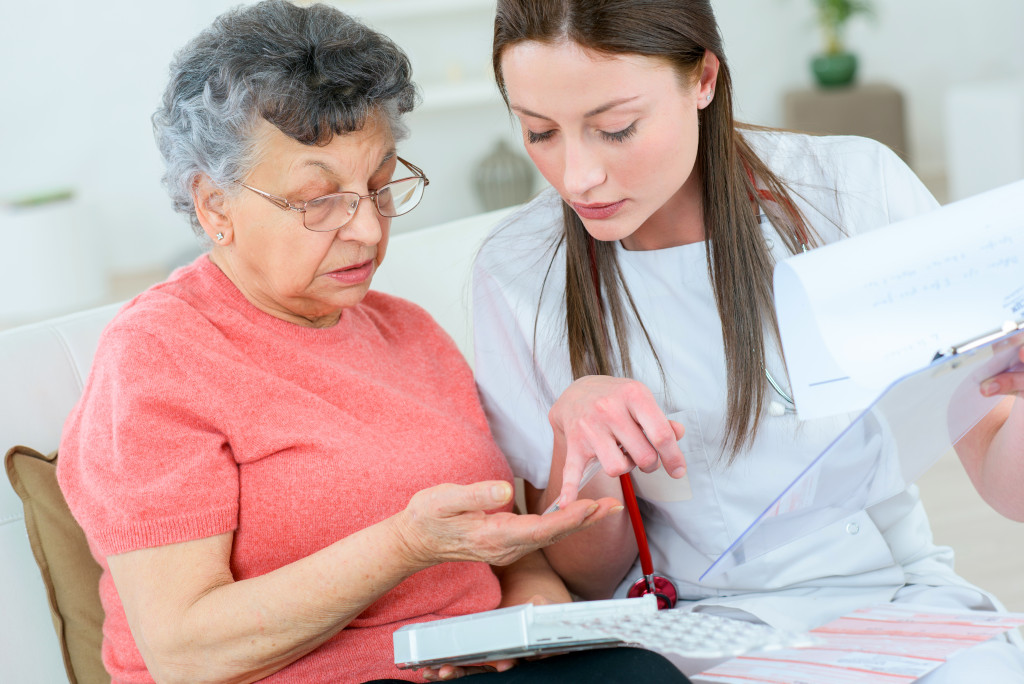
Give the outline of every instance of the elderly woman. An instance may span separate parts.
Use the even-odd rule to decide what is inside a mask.
[[[105,614],[103,660],[115,682],[200,681],[359,682],[376,678],[423,679],[392,664],[392,632],[402,625],[531,601],[567,601],[570,596],[536,549],[607,515],[616,501],[582,501],[546,517],[513,515],[511,473],[488,428],[469,368],[450,339],[424,311],[405,301],[368,290],[385,255],[391,219],[415,208],[428,181],[421,170],[395,153],[403,115],[415,104],[408,60],[393,43],[334,9],[270,1],[228,12],[184,48],[172,65],[170,83],[154,121],[173,203],[212,244],[210,251],[127,304],[104,332],[83,397],[66,422],[58,476],[63,490],[104,571],[100,588]],[[509,671],[477,675],[483,679],[557,681],[559,669],[639,670],[650,681],[681,681],[674,668],[654,653],[624,649],[484,668],[444,667],[421,674],[445,679],[483,669]]]

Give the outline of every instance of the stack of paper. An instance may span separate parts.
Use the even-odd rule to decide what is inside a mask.
[[[793,395],[800,418],[806,419],[863,410],[898,378],[927,366],[937,352],[1024,318],[1024,214],[1020,209],[1024,180],[907,220],[801,254],[777,264],[774,279],[776,309]]]
[[[811,631],[821,642],[808,648],[781,650],[740,656],[690,678],[696,683],[748,684],[752,682],[799,682],[803,684],[863,684],[883,682],[910,682],[925,675],[942,664],[952,655],[1024,624],[1024,614],[995,613],[974,611],[945,611],[931,607],[889,604],[855,612]]]

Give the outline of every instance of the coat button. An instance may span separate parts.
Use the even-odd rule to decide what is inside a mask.
[[[851,535],[857,535],[860,529],[858,524],[854,522],[849,522],[846,527],[846,531]]]

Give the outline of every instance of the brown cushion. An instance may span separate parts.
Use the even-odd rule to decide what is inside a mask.
[[[70,684],[107,684],[111,681],[101,661],[102,627],[104,616],[98,590],[101,569],[90,553],[84,533],[72,516],[57,483],[56,474],[57,453],[45,456],[34,450],[18,446],[7,451],[5,463],[7,473],[13,488],[23,501],[28,537],[46,589],[52,617],[61,648]]]

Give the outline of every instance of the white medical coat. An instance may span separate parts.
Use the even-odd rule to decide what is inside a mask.
[[[636,330],[630,340],[635,377],[651,388],[666,414],[686,426],[682,442],[693,498],[685,501],[653,501],[642,473],[635,477],[656,572],[668,576],[679,589],[681,606],[757,619],[783,629],[809,629],[861,606],[894,600],[905,587],[920,601],[982,609],[999,608],[999,603],[955,574],[950,549],[935,545],[916,487],[793,541],[753,560],[698,583],[698,577],[817,454],[850,422],[851,416],[800,422],[791,412],[781,416],[763,415],[756,441],[729,466],[722,439],[726,408],[726,373],[720,322],[709,280],[704,242],[651,251],[627,251],[619,245],[617,254],[626,282],[663,365],[667,383],[663,382],[648,346]],[[561,199],[550,188],[497,227],[486,240],[474,266],[475,371],[492,430],[517,475],[539,488],[547,486],[553,437],[546,412],[571,380],[564,317],[564,254],[553,249],[562,227]],[[825,243],[882,226],[937,208],[937,203],[908,167],[890,149],[865,138],[808,136],[777,132],[744,132],[758,154],[794,190],[794,200]],[[768,244],[777,260],[790,256],[769,222],[762,222]],[[777,349],[768,348],[766,363],[773,377],[785,384],[785,370]],[[639,563],[618,589],[620,597],[640,575]],[[920,592],[921,587],[949,588]]]

